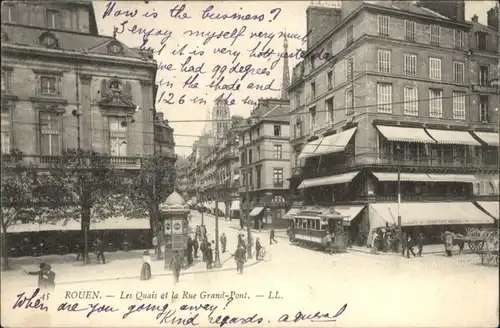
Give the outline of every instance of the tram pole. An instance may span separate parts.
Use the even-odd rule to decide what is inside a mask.
[[[400,213],[401,199],[401,179],[400,158],[400,148],[398,144],[397,149],[397,220],[399,235],[398,252],[402,253],[403,238],[402,225],[402,221]]]
[[[245,171],[245,176],[246,184],[245,182],[246,205],[246,209],[245,214],[246,212],[247,233],[247,258],[250,259],[252,258],[252,247],[250,242],[251,240],[251,227],[249,211],[250,212],[249,191],[249,171]]]
[[[220,254],[219,249],[219,218],[218,199],[216,196],[215,201],[215,259],[214,264],[215,268],[221,268]]]

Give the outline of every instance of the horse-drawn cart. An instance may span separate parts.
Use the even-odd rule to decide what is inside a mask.
[[[452,233],[453,237],[453,245],[458,245],[462,251],[465,243],[468,245],[470,250],[474,252],[478,252],[483,249],[486,237],[485,231],[477,228],[466,228],[466,235],[459,234],[455,233]]]
[[[486,232],[486,237],[484,241],[484,247],[477,252],[481,258],[481,262],[484,266],[485,264],[492,265],[497,265],[498,267],[499,261],[499,229],[492,229]]]

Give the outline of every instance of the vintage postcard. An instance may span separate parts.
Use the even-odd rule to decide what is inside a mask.
[[[1,105],[1,326],[6,327],[416,327],[498,327],[499,318],[499,187],[500,53],[499,4],[495,1],[128,1],[44,0],[2,2]]]

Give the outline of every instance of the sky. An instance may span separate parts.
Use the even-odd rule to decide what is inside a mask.
[[[306,50],[306,9],[311,1],[246,1],[120,1],[116,2],[94,1],[94,8],[100,35],[110,35],[116,30],[118,40],[130,47],[142,47],[154,50],[159,69],[157,76],[159,87],[157,98],[157,110],[162,112],[173,128],[177,154],[183,156],[191,154],[191,145],[203,131],[207,116],[211,111],[214,101],[221,96],[231,104],[230,109],[231,115],[249,116],[255,102],[260,98],[279,97],[282,79],[283,60],[280,55],[283,51],[284,33],[288,36],[288,53]],[[466,1],[466,20],[477,14],[481,23],[486,24],[486,11],[495,5],[495,1]],[[295,58],[289,58],[290,77],[293,68],[299,61]]]

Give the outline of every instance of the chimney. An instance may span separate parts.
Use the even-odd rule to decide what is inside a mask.
[[[160,112],[157,112],[156,115],[156,120],[159,122],[163,122],[164,118],[164,113]]]
[[[431,10],[453,20],[460,21],[465,21],[465,1],[463,0],[448,1],[436,0],[421,0],[419,3],[420,6]]]
[[[487,23],[488,27],[496,29],[498,29],[498,25],[499,15],[497,10],[498,6],[494,8],[491,8],[487,13]]]
[[[479,16],[475,15],[471,18],[472,21],[477,23],[478,21],[478,17]]]
[[[317,42],[329,32],[337,25],[341,22],[342,18],[342,10],[338,8],[316,4],[311,4],[306,10],[306,23],[308,36],[307,39],[307,47],[308,49]]]

